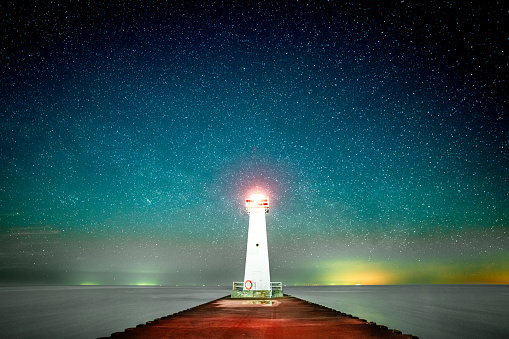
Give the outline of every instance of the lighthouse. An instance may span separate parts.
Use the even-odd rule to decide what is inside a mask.
[[[249,215],[249,225],[244,280],[244,290],[270,290],[270,281],[269,262],[267,240],[266,223],[265,214],[269,212],[269,199],[261,194],[257,193],[252,195],[249,199],[246,199],[246,211]]]
[[[246,201],[245,207],[249,217],[249,224],[245,266],[244,279],[243,283],[234,282],[232,297],[271,297],[282,296],[282,284],[279,282],[271,282],[270,277],[268,247],[266,225],[266,215],[269,211],[269,198],[258,192],[251,195]]]

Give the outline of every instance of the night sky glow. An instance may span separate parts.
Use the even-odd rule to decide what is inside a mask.
[[[294,284],[509,283],[509,176],[507,98],[508,9],[502,2],[427,1],[419,6],[410,1],[344,3],[340,1],[281,1],[169,2],[5,1],[0,4],[0,284],[103,284],[228,285],[243,278],[248,219],[243,202],[258,187],[272,202],[267,224],[272,281]]]

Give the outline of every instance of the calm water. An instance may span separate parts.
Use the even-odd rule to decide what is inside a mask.
[[[184,287],[165,287],[71,286],[57,286],[55,287],[0,287],[0,338],[36,338],[41,339],[50,338],[54,339],[65,338],[88,339],[111,335],[111,333],[170,314],[222,297],[230,293],[229,288],[225,287],[199,287],[194,288]]]
[[[228,295],[230,287],[138,287],[58,286],[54,287],[0,287],[0,338],[95,338],[113,333],[138,324]],[[339,310],[393,328],[425,338],[509,338],[509,286],[501,285],[424,285],[420,286],[342,286],[320,287],[285,287],[285,293]]]
[[[509,338],[509,285],[398,285],[396,286],[342,286],[320,287],[286,287],[285,293],[360,317],[422,338],[460,338],[464,339],[495,338]]]

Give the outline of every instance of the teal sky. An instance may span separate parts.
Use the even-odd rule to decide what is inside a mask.
[[[270,2],[150,2],[128,1],[117,4],[23,2],[1,5],[0,110],[0,284],[115,284],[226,285],[243,278],[248,219],[243,207],[244,199],[259,187],[272,201],[267,223],[272,280],[290,284],[509,283],[507,77],[507,9],[491,1],[478,5],[437,1],[426,4],[317,1],[277,4]]]

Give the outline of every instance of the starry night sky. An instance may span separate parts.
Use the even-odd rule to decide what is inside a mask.
[[[302,1],[186,1],[124,1],[120,2],[56,1],[5,1],[0,4],[0,284],[115,284],[226,285],[243,279],[248,220],[243,201],[258,188],[270,197],[271,207],[267,222],[272,280],[290,284],[509,283],[509,123],[507,115],[508,7],[501,2],[427,1],[420,5],[407,1],[382,2]]]

